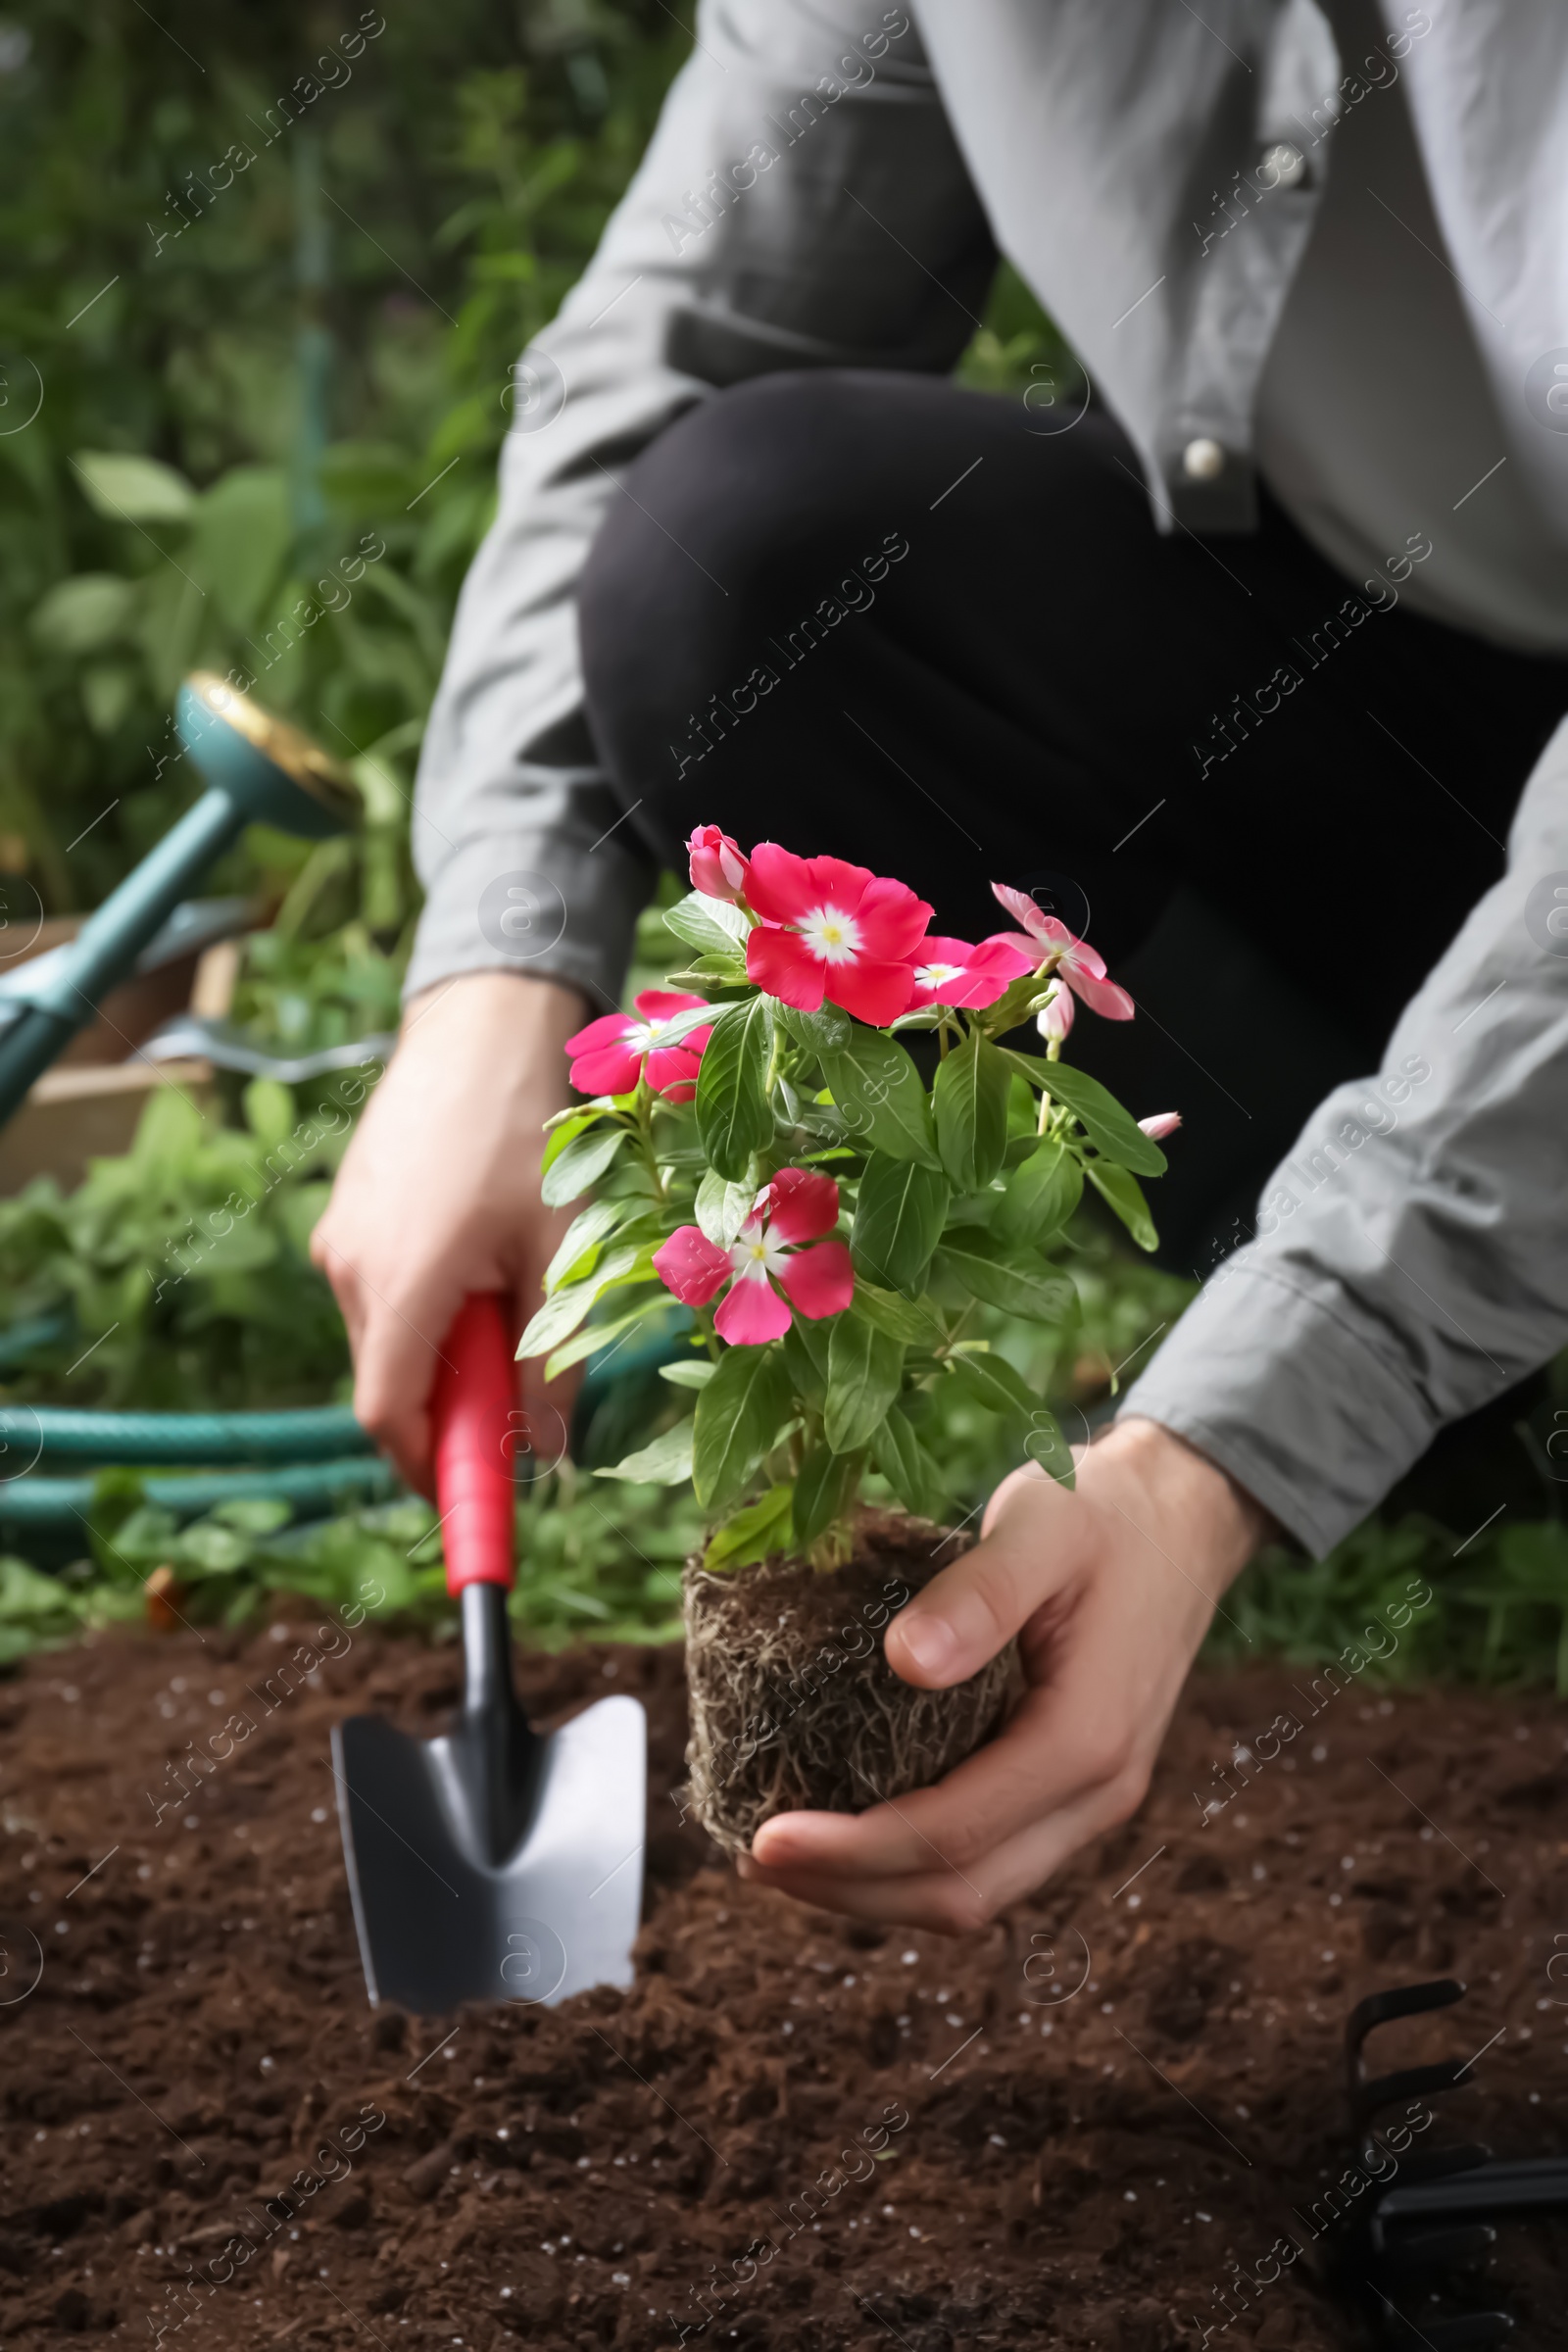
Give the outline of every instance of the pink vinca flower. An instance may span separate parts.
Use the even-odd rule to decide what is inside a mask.
[[[1177,1112],[1166,1112],[1146,1117],[1137,1122],[1141,1131],[1152,1141],[1162,1141],[1182,1126],[1182,1115]]]
[[[1005,934],[992,936],[974,947],[954,938],[929,936],[922,940],[915,955],[913,1007],[936,1004],[973,1009],[987,1006],[1000,1000],[1013,980],[1025,974],[1040,958],[1028,952],[1033,943]]]
[[[695,1224],[680,1228],[655,1253],[653,1262],[665,1286],[686,1305],[704,1305],[729,1285],[714,1318],[716,1332],[728,1345],[759,1345],[782,1336],[792,1322],[792,1309],[812,1320],[840,1313],[851,1304],[854,1283],[849,1250],[839,1241],[823,1241],[838,1221],[839,1187],[830,1177],[794,1167],[781,1170],[761,1192],[735,1244],[728,1250],[710,1242]]]
[[[766,993],[799,1009],[817,1010],[825,999],[872,1026],[886,1025],[908,1007],[915,988],[913,961],[933,909],[903,884],[833,858],[801,858],[769,842],[754,850],[748,885],[748,904],[764,921],[747,940],[748,976]]]
[[[1076,938],[1059,919],[1044,914],[1026,894],[1004,884],[992,883],[993,897],[1021,923],[1039,949],[1038,961],[1050,955],[1058,955],[1057,968],[1071,989],[1090,1008],[1109,1019],[1131,1019],[1136,1007],[1128,993],[1107,979],[1104,961],[1086,941]]]
[[[705,895],[734,902],[744,899],[749,871],[749,862],[732,838],[712,824],[695,828],[688,842],[690,879],[694,888]]]
[[[659,1038],[676,1012],[704,1005],[706,1001],[693,995],[650,990],[635,998],[635,1014],[609,1014],[593,1021],[566,1041],[566,1052],[572,1056],[569,1077],[571,1087],[588,1096],[631,1093],[645,1070],[650,1090],[669,1102],[688,1102],[694,1095],[702,1050],[711,1034],[710,1026],[699,1026],[671,1045],[662,1045]]]

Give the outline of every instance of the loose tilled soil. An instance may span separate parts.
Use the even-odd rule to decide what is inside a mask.
[[[0,2342],[10,2351],[79,2335],[186,2347],[668,2347],[713,2309],[703,2344],[778,2352],[977,2352],[1028,2346],[1164,2352],[1224,2319],[1214,2293],[1292,2229],[1307,2251],[1212,2343],[1320,2349],[1356,2340],[1316,2280],[1313,2203],[1345,2167],[1341,2035],[1349,2002],[1372,1986],[1453,1971],[1473,1986],[1459,2010],[1385,2034],[1388,2059],[1485,2051],[1431,2138],[1484,2135],[1504,2153],[1540,2153],[1558,2140],[1568,2065],[1568,1964],[1546,1971],[1568,1942],[1568,1710],[1444,1691],[1382,1699],[1352,1682],[1203,1829],[1215,1767],[1298,1700],[1284,1670],[1194,1685],[1148,1805],[1039,1898],[970,1941],[851,1926],[736,1883],[671,1803],[685,1737],[679,1654],[623,1648],[530,1662],[528,1695],[546,1710],[616,1688],[644,1695],[653,1730],[649,1902],[635,1989],[427,2022],[367,2009],[345,1887],[326,1741],[333,1718],[368,1703],[429,1731],[458,1691],[456,1655],[371,1631],[269,1713],[265,1679],[312,1622],[295,1610],[286,1641],[119,1637],[39,1660],[1,1689],[0,2072],[6,2161],[0,2238]],[[1568,2245],[1552,2224],[1499,2247],[1526,2346],[1559,2340]],[[244,1706],[259,1726],[189,1800],[152,1819],[168,1763]],[[268,2200],[296,2178],[297,2219],[268,2221]]]

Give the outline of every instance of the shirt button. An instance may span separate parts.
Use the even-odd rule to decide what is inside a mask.
[[[1190,442],[1183,451],[1183,470],[1189,478],[1200,481],[1210,481],[1216,479],[1224,469],[1226,459],[1224,450],[1216,440],[1208,437],[1199,437]]]
[[[1260,160],[1259,172],[1265,176],[1268,187],[1294,187],[1301,181],[1305,172],[1305,159],[1301,152],[1292,144],[1283,142],[1272,145],[1265,150]]]

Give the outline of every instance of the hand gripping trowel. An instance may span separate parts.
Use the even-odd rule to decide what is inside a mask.
[[[601,1699],[546,1739],[531,1727],[514,1690],[507,1599],[514,1581],[514,1451],[518,1444],[513,1354],[500,1297],[486,1293],[466,1298],[443,1346],[432,1400],[437,1490],[450,1593],[461,1598],[466,1682],[460,1717],[446,1737],[419,1741],[373,1715],[355,1716],[333,1730],[333,1759],[350,1888],[369,1999],[423,2013],[445,2012],[467,2000],[554,2003],[598,1984],[629,1984],[640,1910],[645,1826],[646,1722],[641,1702],[625,1694]]]

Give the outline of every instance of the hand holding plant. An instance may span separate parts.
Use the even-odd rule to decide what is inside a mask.
[[[832,858],[804,858],[767,842],[748,857],[714,827],[701,827],[690,842],[694,892],[664,916],[690,957],[629,1014],[605,1016],[567,1040],[573,1085],[592,1099],[552,1120],[542,1189],[556,1205],[590,1195],[557,1250],[519,1353],[545,1357],[549,1376],[617,1344],[675,1298],[690,1314],[690,1354],[664,1370],[692,1409],[610,1475],[694,1484],[711,1529],[687,1607],[720,1603],[709,1587],[739,1570],[848,1576],[868,1546],[861,1486],[874,1468],[909,1514],[934,1515],[945,1489],[920,1435],[934,1390],[955,1381],[978,1406],[1016,1421],[1030,1459],[1065,1488],[1075,1472],[1058,1423],[1010,1363],[973,1329],[977,1301],[1066,1331],[1078,1312],[1074,1285],[1054,1256],[1088,1182],[1147,1249],[1155,1238],[1139,1181],[1165,1166],[1157,1141],[1100,1083],[1060,1060],[1074,999],[1114,1019],[1134,1010],[1094,951],[1016,890],[993,886],[1015,927],[974,944],[929,931],[933,909],[901,883]],[[1005,1654],[967,1716],[965,1748],[995,1725],[1007,1671]],[[889,1775],[927,1777],[954,1757],[926,1734]],[[1044,1054],[1019,1053],[1001,1042],[1033,1017],[1046,1038]],[[699,1790],[705,1820],[733,1844],[746,1835]],[[772,1722],[751,1744],[774,1768],[785,1749]],[[913,1032],[935,1046],[929,1085],[905,1041]],[[764,1809],[802,1798],[773,1775]],[[730,1653],[717,1680],[732,1701],[738,1673]],[[931,1697],[895,1682],[878,1654],[875,1666],[908,1702]],[[868,1771],[870,1794],[897,1793]]]

